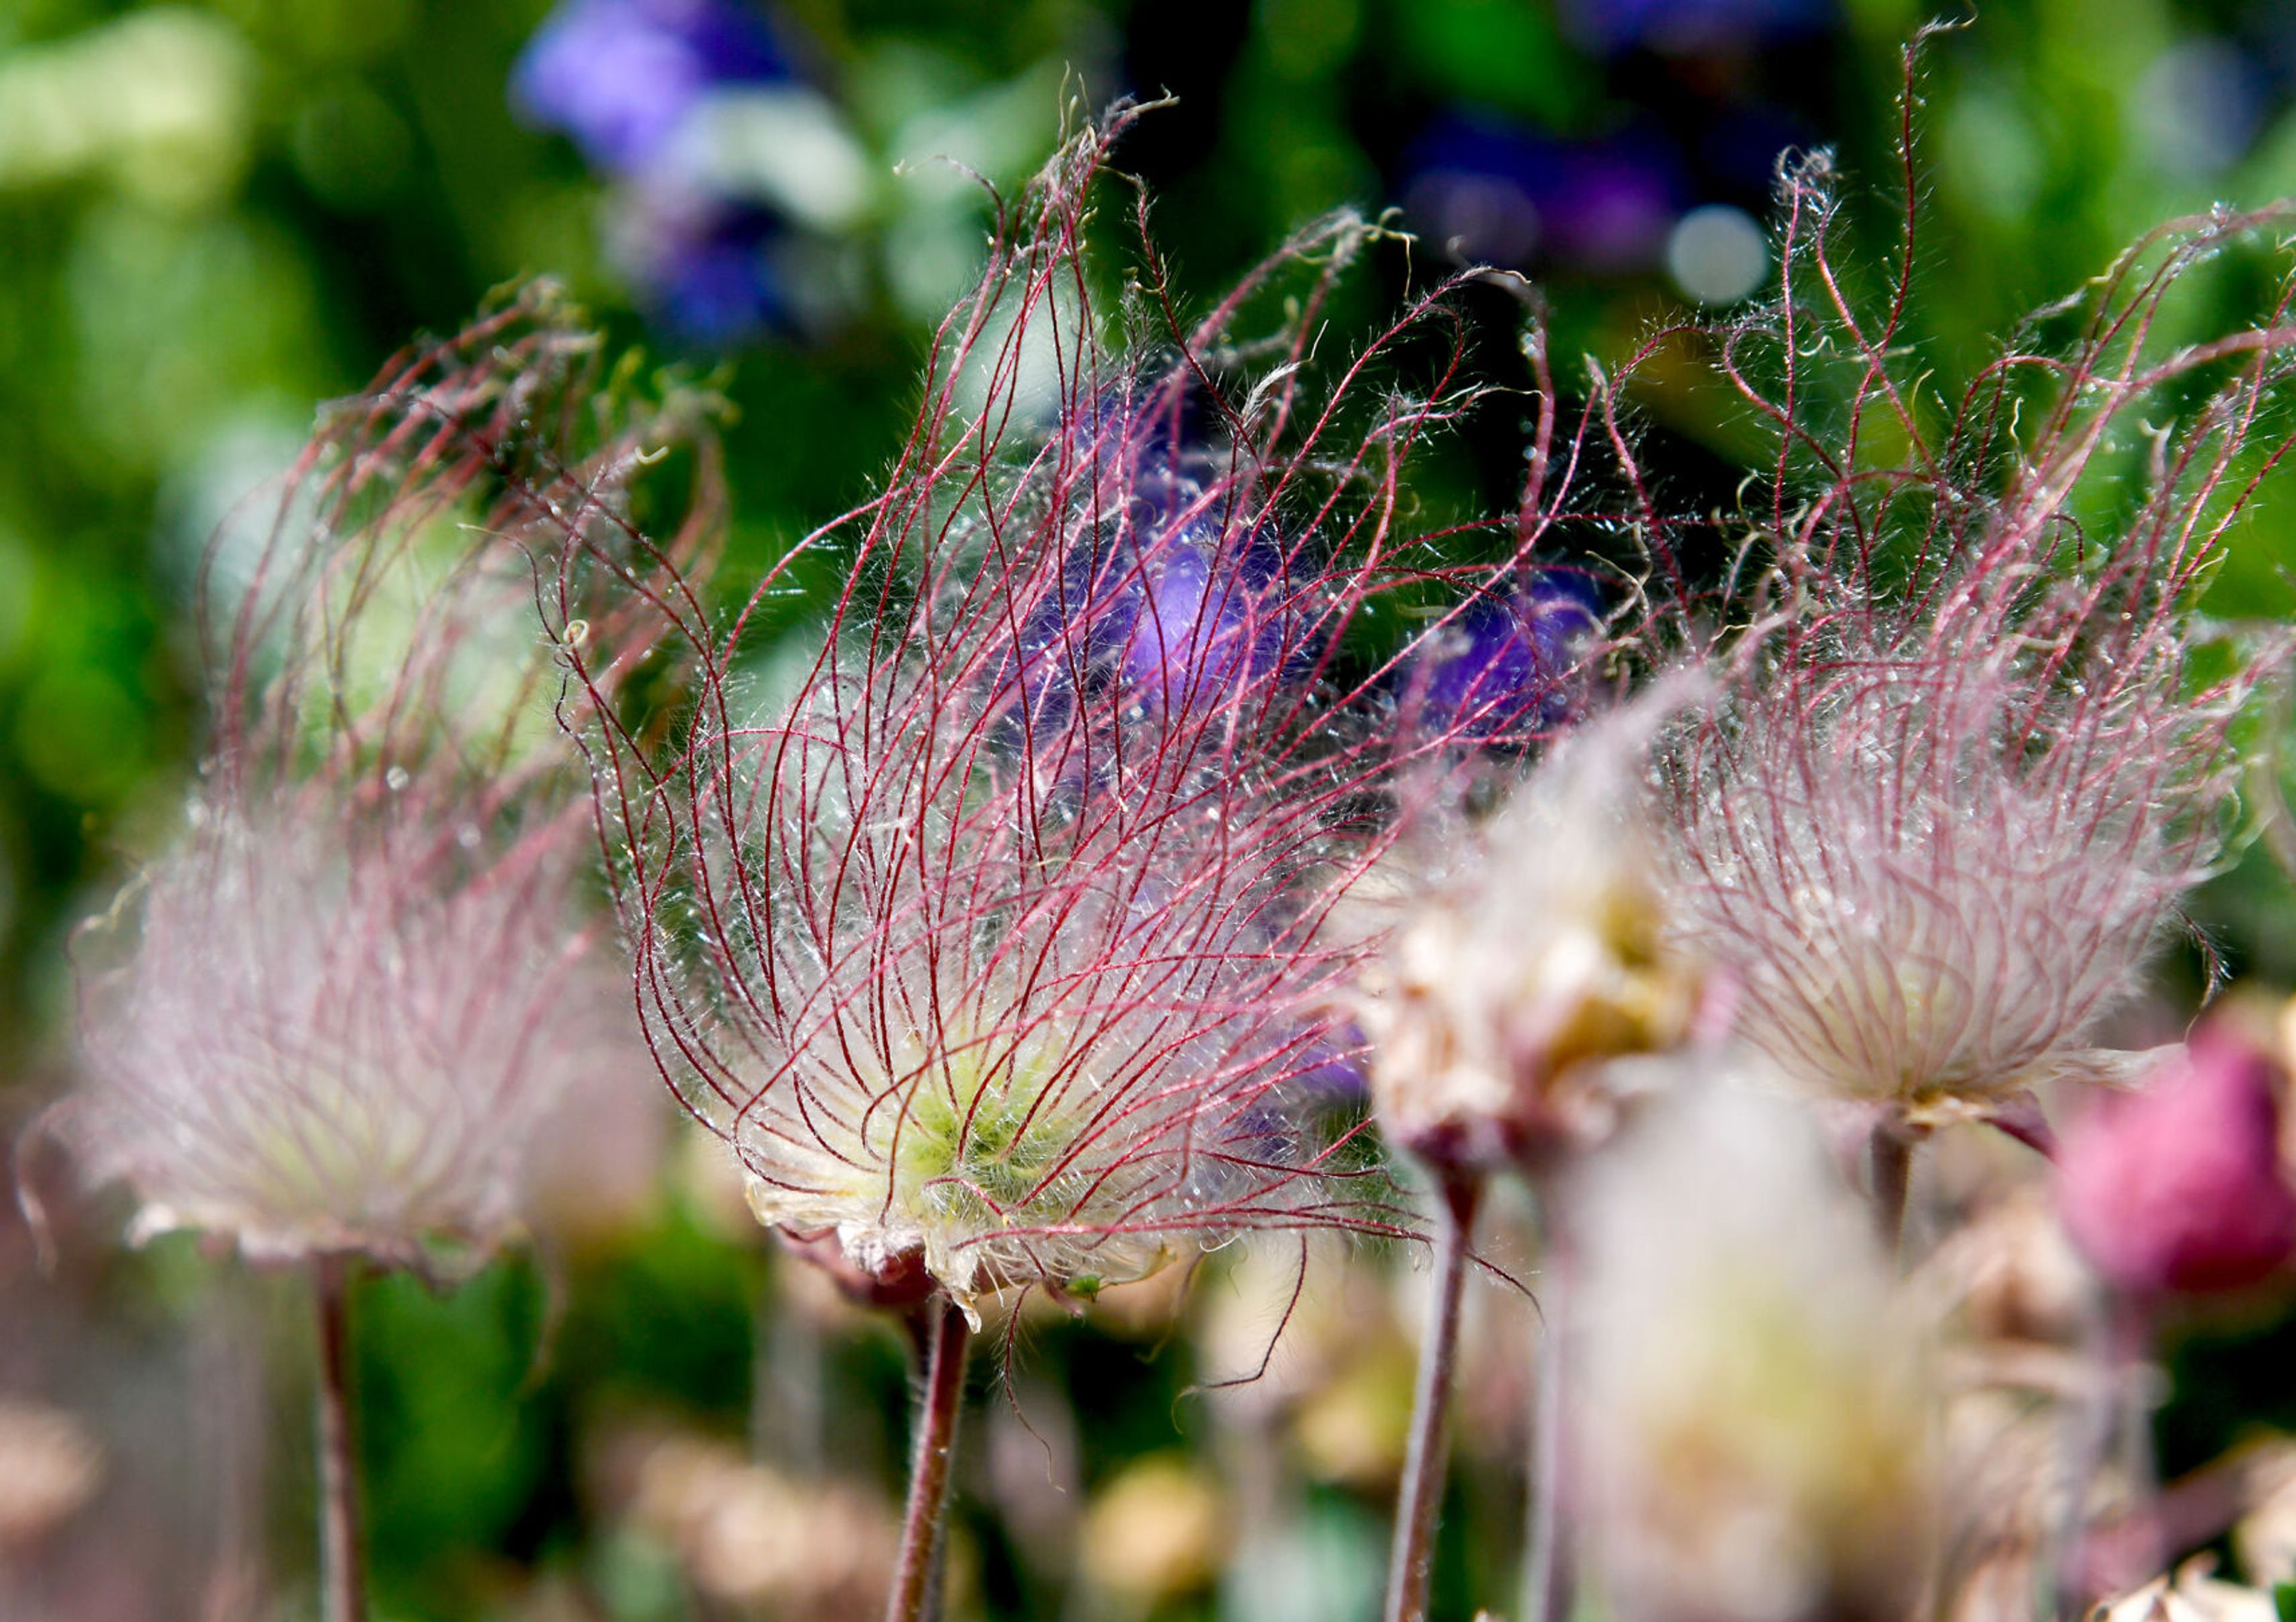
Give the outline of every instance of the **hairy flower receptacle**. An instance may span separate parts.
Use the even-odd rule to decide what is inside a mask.
[[[900,1077],[874,1090],[877,1099],[845,1132],[804,1147],[753,1140],[745,1149],[747,1200],[760,1223],[791,1232],[833,1231],[848,1263],[879,1292],[902,1293],[920,1271],[938,1281],[978,1324],[980,1294],[1021,1278],[1061,1294],[1088,1297],[1104,1286],[1146,1278],[1176,1254],[1169,1243],[1156,1236],[1086,1235],[1072,1257],[1047,1237],[1103,1198],[1112,1210],[1138,1180],[1089,1156],[1103,1083],[1070,1073],[1057,1037],[1023,1042],[1019,1051],[991,1055],[980,1035],[933,1061],[914,1039],[897,1050]],[[1016,1228],[1031,1236],[1024,1252],[1000,1245],[1000,1237]]]

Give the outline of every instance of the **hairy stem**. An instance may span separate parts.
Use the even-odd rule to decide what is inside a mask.
[[[1386,1622],[1425,1622],[1431,1583],[1435,1527],[1446,1478],[1447,1457],[1447,1423],[1455,1379],[1461,1302],[1474,1217],[1482,1190],[1481,1179],[1445,1176],[1439,1186],[1434,1289],[1419,1366],[1408,1450],[1397,1509],[1385,1615]]]
[[[920,1310],[923,1317],[924,1380],[918,1412],[911,1474],[898,1559],[886,1615],[889,1622],[926,1622],[930,1617],[963,1392],[971,1326],[961,1310],[946,1297],[937,1296]]]
[[[1870,1173],[1876,1231],[1887,1254],[1894,1260],[1901,1247],[1907,1201],[1914,1141],[1898,1124],[1887,1118],[1874,1126],[1870,1140]]]
[[[318,1366],[316,1419],[322,1553],[322,1616],[325,1622],[364,1622],[366,1612],[357,1446],[353,1426],[348,1294],[356,1263],[342,1256],[324,1256],[313,1262],[312,1279],[316,1310]]]

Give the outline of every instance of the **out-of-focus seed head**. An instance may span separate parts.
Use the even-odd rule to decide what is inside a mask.
[[[586,795],[551,720],[561,678],[534,613],[536,576],[515,541],[533,534],[537,509],[603,522],[636,446],[617,443],[586,465],[562,443],[535,447],[546,484],[524,483],[516,445],[570,394],[591,398],[586,342],[562,325],[547,290],[536,289],[461,337],[418,351],[323,424],[252,557],[217,558],[204,621],[215,634],[214,740],[181,838],[82,940],[84,1086],[55,1119],[91,1173],[128,1183],[140,1203],[134,1235],[199,1228],[266,1260],[341,1251],[412,1266],[481,1258],[517,1226],[528,1148],[568,1091],[625,1083],[636,1044],[612,1018],[619,1000],[579,902],[591,836]],[[644,639],[626,611],[585,625],[605,669],[636,656]]]
[[[439,870],[460,854],[421,848],[422,829],[360,830],[217,810],[142,882],[132,954],[92,996],[86,1047],[94,1085],[76,1113],[74,1134],[92,1171],[128,1182],[142,1201],[132,1238],[184,1228],[231,1236],[257,1260],[343,1250],[413,1264],[432,1243],[490,1249],[515,1223],[524,1151],[569,1072],[585,1062],[574,1009],[611,992],[611,983],[568,960],[572,937],[564,905],[583,832],[577,823],[550,844],[459,878]]]
[[[1811,1123],[1789,1104],[1743,1088],[1684,1086],[1653,1105],[1611,1152],[1590,1165],[1578,1206],[1583,1282],[1572,1298],[1584,1316],[1574,1436],[1586,1470],[1584,1511],[1606,1608],[1627,1622],[1776,1622],[1911,1615],[1926,1577],[1935,1506],[1931,1407],[1923,1379],[1923,1338],[1870,1235],[1870,1222],[1835,1175]]]
[[[2070,1236],[2090,1264],[2115,1289],[2139,1298],[2242,1289],[2267,1279],[2296,1255],[2296,1196],[2280,1157],[2281,1106],[2287,1078],[2271,1055],[2230,1019],[2218,1019],[2159,1062],[2136,1093],[2103,1098],[2066,1131],[2058,1161],[2058,1206]]]
[[[1431,1164],[1464,1169],[1551,1163],[1604,1140],[1617,1126],[1626,1094],[1611,1060],[1665,1051],[1686,1038],[1700,998],[1695,961],[1670,937],[1641,778],[1648,720],[1629,710],[1562,743],[1489,821],[1456,833],[1469,852],[1400,926],[1382,962],[1365,974],[1363,1025],[1373,1043],[1373,1085],[1382,1127],[1390,1139]]]

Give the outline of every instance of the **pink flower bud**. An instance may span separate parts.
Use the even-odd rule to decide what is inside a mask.
[[[2296,1249],[2296,1201],[2277,1158],[2279,1079],[2267,1054],[2218,1025],[2205,1031],[2161,1067],[2143,1093],[2106,1099],[2067,1132],[2060,1160],[2059,1205],[2065,1224],[2080,1251],[2111,1284],[2134,1296],[2236,1290],[2258,1283],[2282,1267]]]

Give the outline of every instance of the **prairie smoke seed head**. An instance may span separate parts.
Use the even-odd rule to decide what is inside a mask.
[[[2137,696],[2149,712],[2097,717],[2079,699],[2054,704],[2009,645],[1966,646],[1958,636],[1939,646],[1864,650],[1841,646],[1764,677],[1695,723],[1683,754],[1675,870],[1683,939],[1735,982],[1742,1033],[1789,1076],[1816,1092],[1891,1107],[1918,1124],[1985,1109],[2055,1076],[2119,1077],[2129,1061],[2088,1045],[2097,1021],[2130,996],[2180,893],[2201,875],[2187,838],[2195,785],[2175,780],[2174,732],[2195,724],[2166,691]]]
[[[2194,605],[2257,482],[2289,449],[2282,406],[2296,334],[2284,284],[2270,317],[2253,329],[2176,349],[2166,306],[2191,267],[2285,218],[2220,212],[2162,226],[2030,333],[2079,327],[2063,351],[2011,350],[1980,372],[1936,426],[1910,405],[1931,389],[1888,336],[1898,325],[1791,290],[1842,286],[1824,161],[1785,175],[1784,301],[1712,329],[1719,381],[1758,404],[1777,435],[1770,484],[1719,539],[1737,562],[1718,600],[1685,586],[1672,610],[1680,645],[1718,674],[1722,697],[1675,729],[1661,753],[1669,861],[1682,939],[1734,985],[1742,1034],[1788,1077],[1816,1093],[1879,1107],[1896,1127],[2030,1110],[2030,1088],[2056,1077],[2125,1078],[2137,1060],[2095,1046],[2103,1020],[2133,995],[2186,893],[2220,856],[2239,762],[2230,732],[2259,663],[2203,622]],[[1876,463],[1873,421],[1887,422],[1896,459]],[[1899,259],[1895,309],[1914,295],[1911,258]]]
[[[232,1237],[251,1259],[280,1261],[337,1250],[413,1266],[459,1252],[483,1256],[516,1227],[526,1145],[562,1086],[587,1061],[584,1009],[607,990],[603,978],[571,954],[563,901],[585,831],[570,819],[487,871],[458,875],[460,845],[419,828],[346,830],[290,815],[256,819],[229,807],[214,810],[143,879],[127,954],[90,989],[86,1050],[91,1074],[67,1126],[91,1173],[127,1182],[142,1201],[131,1238],[187,1228]],[[315,819],[327,810],[304,802],[295,811]]]
[[[1292,362],[1255,375],[1231,329],[1279,286],[1313,312],[1369,229],[1345,217],[1312,227],[1200,327],[1121,345],[1080,291],[1084,195],[1124,114],[1063,150],[1031,186],[1019,234],[996,240],[980,287],[945,324],[914,435],[880,496],[808,544],[851,548],[826,641],[783,707],[737,721],[726,691],[739,640],[685,622],[699,693],[690,738],[658,754],[610,734],[603,821],[622,836],[622,896],[652,1040],[666,1078],[742,1160],[756,1214],[801,1240],[830,1233],[863,1293],[898,1297],[922,1276],[967,1312],[1007,1288],[1085,1297],[1259,1227],[1394,1226],[1349,1187],[1371,1182],[1326,1132],[1328,1078],[1353,1050],[1342,995],[1364,942],[1326,926],[1329,911],[1375,860],[1387,834],[1370,815],[1400,770],[1395,754],[1339,718],[1348,697],[1319,668],[1335,636],[1376,589],[1420,578],[1384,553],[1396,457],[1456,403],[1358,407],[1343,390],[1309,399],[1311,320],[1281,333]],[[1048,414],[1031,391],[1047,375],[1064,391]]]
[[[528,1144],[567,1090],[615,1083],[629,1053],[578,898],[592,829],[578,778],[549,722],[560,676],[533,614],[535,569],[516,541],[541,539],[567,510],[609,529],[616,482],[634,463],[632,441],[543,447],[547,488],[521,483],[516,444],[529,420],[573,420],[563,396],[601,405],[587,362],[593,345],[565,325],[551,290],[535,286],[458,337],[412,351],[365,396],[332,408],[288,487],[236,599],[208,603],[202,623],[225,631],[214,655],[213,740],[184,836],[84,939],[81,1031],[86,1081],[53,1119],[93,1173],[127,1182],[141,1202],[135,1235],[198,1227],[266,1260],[350,1253],[410,1267],[482,1258],[518,1225]],[[605,605],[566,637],[619,672],[643,652],[649,619]],[[499,476],[512,492],[489,507],[472,492]]]

